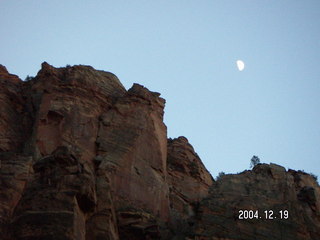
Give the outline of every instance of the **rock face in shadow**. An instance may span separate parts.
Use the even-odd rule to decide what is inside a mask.
[[[280,239],[320,239],[319,186],[311,176],[302,172],[285,169],[274,164],[256,166],[253,170],[233,175],[226,175],[217,181],[213,179],[186,138],[167,139],[167,130],[163,120],[165,100],[158,94],[136,83],[127,91],[114,74],[96,70],[89,66],[75,66],[58,69],[44,62],[36,77],[24,82],[14,75],[10,74],[4,66],[0,65],[0,225],[1,239],[8,240],[54,239],[91,240],[128,239],[132,240],[149,239]],[[282,209],[289,212],[289,219],[251,219],[239,220],[239,210],[258,210],[262,217],[265,210],[273,210],[276,217]]]
[[[281,166],[274,164],[259,164],[250,171],[246,171],[239,174],[223,176],[211,186],[209,195],[200,202],[197,219],[197,224],[193,231],[193,237],[204,240],[211,239],[219,240],[226,239],[246,239],[250,240],[259,239],[263,240],[272,239],[320,239],[320,212],[319,205],[320,189],[313,177],[305,173],[291,170],[287,171]]]
[[[198,155],[195,152],[193,148],[185,137],[180,137],[176,139],[168,139],[168,155],[167,160],[168,168],[170,195],[169,193],[170,201],[170,211],[172,227],[174,228],[175,234],[181,238],[187,235],[195,222],[194,218],[196,214],[198,204],[202,199],[208,195],[208,188],[212,185],[213,180],[210,174],[206,169]]]
[[[25,105],[26,97],[24,93],[25,87],[22,81],[16,75],[10,74],[4,66],[0,65],[0,104],[1,108],[0,115],[0,152],[21,152],[25,141],[29,137],[31,129],[31,125],[30,116],[31,109],[27,108],[30,106]]]

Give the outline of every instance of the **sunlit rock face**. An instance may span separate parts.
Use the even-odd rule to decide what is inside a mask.
[[[225,176],[215,182],[185,136],[167,140],[167,130],[163,120],[165,100],[158,94],[136,83],[127,91],[113,73],[96,70],[89,66],[69,66],[58,69],[44,62],[36,77],[23,81],[10,73],[0,64],[0,226],[1,240],[59,239],[87,240],[96,239],[217,239],[320,239],[319,198],[319,186],[311,175],[291,170],[287,171],[282,167],[274,164],[259,164],[251,171]],[[261,217],[265,210],[273,210],[276,217],[282,209],[289,213],[289,218],[259,219],[239,219],[239,210],[258,210]]]

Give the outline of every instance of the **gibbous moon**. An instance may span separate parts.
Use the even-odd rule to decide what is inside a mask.
[[[238,70],[240,71],[244,70],[245,66],[244,62],[241,60],[237,60],[236,62]]]

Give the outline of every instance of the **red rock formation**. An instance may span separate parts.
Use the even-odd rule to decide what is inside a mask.
[[[196,239],[206,240],[243,239],[250,240],[258,239],[262,240],[273,239],[289,239],[296,240],[306,239],[311,240],[320,239],[320,213],[319,205],[320,189],[314,178],[307,174],[290,170],[288,172],[281,166],[274,164],[259,164],[251,171],[247,171],[237,174],[224,175],[212,185],[211,191],[208,197],[201,201],[197,218],[199,219],[192,235]],[[250,218],[247,212],[254,211]],[[241,215],[241,210],[248,211]],[[288,214],[288,218],[285,217],[285,210]]]
[[[68,146],[76,156],[85,161],[92,161],[96,154],[96,142],[99,126],[99,116],[110,108],[114,99],[125,94],[125,89],[114,74],[101,71],[97,71],[90,67],[86,66],[79,66],[56,69],[44,62],[41,69],[35,79],[32,89],[39,99],[35,131],[36,145],[37,149],[42,156],[50,154],[59,146]]]
[[[1,151],[16,155],[20,152],[29,159],[22,167],[29,169],[21,180],[17,178],[17,191],[14,202],[9,199],[10,189],[4,187],[7,201],[3,208],[2,224],[3,228],[12,220],[11,237],[15,239],[40,238],[87,239],[108,238],[117,240],[119,228],[122,239],[134,234],[139,238],[161,238],[160,228],[170,221],[166,162],[167,148],[166,127],[163,123],[164,100],[154,93],[137,84],[127,92],[114,74],[95,70],[88,66],[78,66],[62,68],[55,68],[44,62],[42,68],[34,79],[24,82],[9,74],[3,67],[1,76],[3,86],[1,95],[6,107],[2,113],[5,120],[2,125],[4,140],[0,143]],[[30,110],[29,125],[20,125],[15,123],[23,122],[26,108]],[[4,166],[12,159],[2,155]],[[4,167],[0,174],[6,174],[8,170]],[[18,100],[26,95],[26,101]],[[19,160],[24,158],[17,156]]]
[[[5,67],[0,65],[0,224],[1,239],[8,240],[53,239],[87,240],[100,239],[250,239],[320,239],[319,200],[319,187],[310,175],[291,170],[287,172],[281,167],[274,165],[259,165],[252,170],[236,175],[227,175],[218,181],[214,181],[185,137],[167,140],[167,133],[163,118],[165,100],[158,94],[135,83],[127,92],[116,76],[108,72],[98,71],[89,66],[77,66],[62,68],[55,68],[44,62],[36,77],[24,82],[14,75],[8,73]],[[236,216],[239,208],[275,209],[286,208],[292,218],[286,221],[239,221]]]
[[[57,69],[43,62],[42,68],[33,80],[25,84],[30,86],[26,93],[30,95],[34,119],[32,127],[33,131],[28,140],[30,144],[24,154],[32,153],[34,174],[30,178],[28,184],[22,197],[15,209],[13,217],[13,227],[12,235],[15,239],[42,238],[85,239],[85,235],[93,239],[102,235],[109,236],[114,239],[118,238],[117,227],[110,191],[108,176],[95,167],[93,159],[96,155],[96,142],[99,125],[99,116],[112,105],[116,98],[124,94],[125,90],[119,81],[113,74],[96,70],[86,66],[79,66]],[[103,220],[102,226],[96,225],[97,219]],[[87,231],[85,226],[92,226]],[[39,222],[40,218],[45,220]]]
[[[163,114],[164,100],[160,98],[158,93],[149,92],[145,87],[135,84],[123,97],[118,99],[109,111],[104,114],[100,117],[100,126],[97,140],[98,150],[98,155],[95,160],[99,162],[99,168],[107,172],[110,177],[112,184],[112,190],[116,208],[120,219],[125,220],[119,222],[119,226],[125,233],[127,228],[133,229],[138,232],[143,232],[147,231],[155,225],[152,217],[148,221],[146,216],[141,216],[139,212],[150,213],[163,223],[169,221],[169,206],[166,164],[166,157],[167,153],[166,142],[166,127],[163,123]]]
[[[8,225],[12,218],[13,212],[20,200],[30,175],[32,175],[32,157],[23,155],[22,153],[25,142],[31,130],[30,124],[28,125],[30,119],[29,110],[24,104],[24,96],[22,91],[23,83],[16,75],[9,74],[7,70],[4,66],[0,65],[0,104],[1,108],[0,115],[0,232],[4,239],[8,236]]]
[[[32,157],[23,156],[9,152],[0,152],[0,201],[0,231],[2,239],[9,239],[9,229],[10,223],[12,219],[13,213],[23,194],[25,190],[26,185],[33,173],[32,164]]]
[[[4,66],[0,65],[0,104],[1,108],[0,115],[0,151],[16,151],[21,152],[23,143],[25,140],[25,131],[24,126],[25,120],[24,118],[27,112],[24,106],[24,101],[22,92],[22,88],[23,82],[15,75],[9,74]]]
[[[194,223],[194,217],[196,214],[196,208],[199,201],[208,195],[208,191],[213,182],[213,180],[210,174],[206,169],[198,155],[195,152],[193,148],[185,137],[180,137],[176,139],[168,139],[168,159],[167,157],[169,179],[168,179],[170,191],[170,199],[171,221],[176,233],[182,236],[187,233],[190,228]]]

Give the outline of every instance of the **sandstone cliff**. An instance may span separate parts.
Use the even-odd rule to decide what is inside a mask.
[[[288,171],[277,165],[258,165],[253,170],[234,175],[227,175],[215,182],[186,138],[167,139],[167,132],[163,119],[165,100],[157,94],[136,83],[127,91],[114,74],[96,70],[89,66],[78,66],[57,68],[44,62],[36,77],[26,82],[9,73],[4,66],[0,66],[0,225],[1,240],[60,239],[205,239],[320,239],[320,193],[319,186],[312,177],[302,172]],[[262,217],[264,210],[280,211],[286,209],[289,213],[289,219],[239,219],[240,209],[259,210]]]
[[[193,231],[193,236],[199,236],[199,239],[220,239],[245,239],[249,240],[286,239],[296,240],[301,239],[320,239],[320,197],[319,185],[315,181],[312,176],[304,173],[291,170],[287,171],[281,166],[274,164],[260,164],[254,167],[252,171],[245,171],[239,174],[223,176],[211,186],[209,195],[200,202],[198,210],[197,223]],[[248,212],[241,215],[241,210]],[[252,209],[251,216],[247,214]]]

